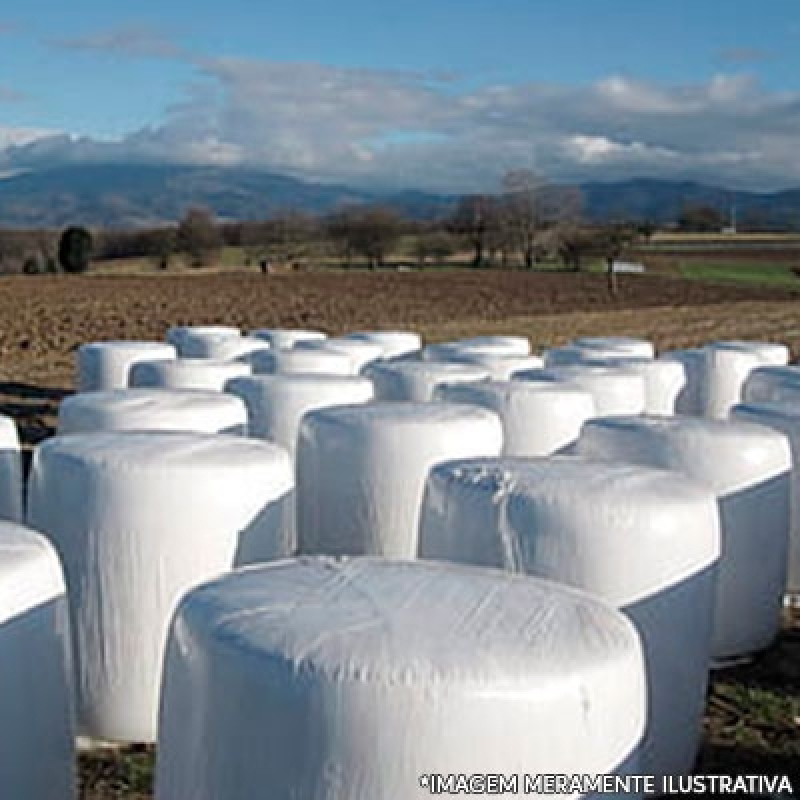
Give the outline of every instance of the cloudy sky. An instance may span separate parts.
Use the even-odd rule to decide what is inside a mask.
[[[552,181],[613,180],[634,177],[696,179],[737,188],[770,190],[800,185],[800,4],[799,0],[407,0],[391,3],[362,0],[231,0],[214,4],[183,0],[144,0],[124,6],[102,0],[30,0],[0,3],[0,175],[64,163],[151,162],[256,166],[309,178],[363,186],[410,187],[452,191],[496,189],[505,170],[530,167]]]

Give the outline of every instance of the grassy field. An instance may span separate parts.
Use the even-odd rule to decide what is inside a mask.
[[[775,264],[721,263],[717,262],[705,263],[690,263],[681,267],[680,271],[683,276],[690,279],[711,282],[733,283],[746,285],[783,287],[791,289],[800,287],[800,277],[792,271],[792,267],[784,264]]]

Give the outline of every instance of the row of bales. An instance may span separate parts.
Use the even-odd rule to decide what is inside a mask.
[[[657,355],[651,342],[630,338],[588,338],[535,355],[524,336],[494,336],[425,345],[413,331],[360,332],[334,338],[317,331],[239,329],[218,325],[172,328],[163,342],[88,342],[77,351],[77,391],[60,405],[56,435],[37,445],[28,477],[22,475],[15,422],[0,419],[0,701],[0,789],[5,797],[56,800],[73,797],[76,747],[157,742],[156,797],[160,800],[250,800],[254,797],[389,800],[427,796],[419,777],[438,774],[663,776],[690,773],[698,751],[709,672],[743,662],[769,647],[779,631],[782,606],[800,597],[800,541],[796,461],[800,438],[800,372],[781,343],[725,342]]]

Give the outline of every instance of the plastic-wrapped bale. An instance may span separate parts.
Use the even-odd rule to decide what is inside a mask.
[[[751,654],[767,647],[778,632],[781,606],[786,580],[790,501],[791,453],[787,437],[776,430],[738,420],[726,421],[687,417],[639,417],[635,418],[588,420],[576,445],[577,454],[598,459],[623,461],[675,470],[712,488],[717,495],[721,524],[721,552],[714,618],[713,656],[719,663]]]
[[[0,520],[7,520],[13,522],[21,522],[23,517],[22,505],[23,489],[23,484],[20,441],[15,421],[10,417],[0,415]]]
[[[618,336],[606,336],[604,337],[582,337],[574,340],[573,344],[582,348],[605,350],[612,350],[620,354],[635,357],[652,359],[655,355],[655,349],[653,343],[641,338]]]
[[[74,797],[74,742],[68,613],[63,574],[56,551],[43,536],[17,524],[2,522],[0,528],[0,792],[4,798],[24,800],[67,800]]]
[[[438,463],[458,458],[499,455],[502,449],[502,425],[497,415],[482,408],[442,404],[381,403],[370,405],[333,408],[310,412],[301,422],[297,453],[297,530],[299,551],[306,554],[367,555],[406,558],[416,558],[419,511],[429,470]]]
[[[701,730],[710,657],[715,583],[720,547],[718,512],[714,493],[677,474],[638,466],[593,463],[574,458],[556,457],[544,459],[495,459],[454,462],[435,468],[430,475],[420,526],[419,557],[504,569],[557,581],[595,594],[624,611],[635,622],[643,643],[648,675],[649,721],[643,747],[643,773],[661,776],[689,772],[695,759]]]
[[[776,402],[781,404],[800,405],[800,366],[761,366],[751,371],[744,385],[742,392],[743,403],[766,403]]]
[[[740,340],[714,342],[714,347],[722,349],[729,349],[754,353],[765,366],[784,366],[788,365],[790,357],[789,347],[780,343]]]
[[[166,335],[166,341],[175,347],[179,357],[186,358],[197,357],[198,350],[202,345],[202,341],[207,338],[216,339],[223,337],[229,337],[236,338],[241,337],[241,330],[236,327],[221,325],[206,325],[204,326],[176,326],[169,329]]]
[[[542,368],[545,364],[540,356],[525,356],[499,355],[490,353],[468,352],[454,354],[449,357],[451,362],[456,363],[474,364],[486,369],[492,381],[509,381],[516,372]]]
[[[128,389],[78,394],[68,397],[60,404],[57,430],[60,435],[104,431],[180,431],[247,435],[247,409],[241,399],[218,391],[147,389]]]
[[[327,334],[320,331],[299,329],[258,329],[251,332],[250,336],[267,341],[271,344],[274,349],[291,349],[299,342],[304,341],[323,340],[327,338]]]
[[[423,349],[423,356],[425,360],[438,361],[450,361],[455,356],[467,354],[521,357],[531,355],[530,341],[526,337],[512,336],[483,336],[429,345]]]
[[[591,394],[595,404],[596,416],[617,416],[643,413],[646,401],[646,391],[644,378],[639,374],[614,368],[578,365],[517,372],[514,376],[514,380],[550,381],[575,387]]]
[[[78,391],[95,391],[127,388],[129,384],[129,375],[133,366],[141,362],[172,360],[176,358],[176,350],[172,345],[156,342],[132,341],[107,341],[84,344],[79,347],[77,353],[77,362],[78,372],[77,381]]]
[[[624,615],[596,598],[549,582],[454,565],[360,559],[299,559],[227,575],[194,590],[183,599],[172,624],[166,664],[156,777],[157,800],[251,800],[255,797],[384,800],[421,798],[431,791],[420,787],[420,775],[462,773],[519,776],[521,795],[524,774],[636,774],[646,703],[643,658],[636,630]]]
[[[790,526],[787,575],[787,592],[793,605],[800,603],[800,406],[792,408],[776,404],[762,403],[764,404],[743,404],[735,406],[731,413],[731,419],[744,421],[764,425],[777,430],[786,435],[791,445],[793,462],[790,504]]]
[[[246,358],[255,374],[306,374],[352,376],[356,374],[356,366],[350,356],[339,351],[316,349],[273,349],[272,351],[252,353]]]
[[[365,369],[364,374],[374,383],[376,400],[388,402],[411,402],[420,403],[432,401],[436,388],[442,386],[466,383],[475,383],[489,380],[489,372],[475,365],[427,361],[380,363],[371,365]]]
[[[733,346],[723,343],[719,345],[712,343],[704,348],[704,363],[705,373],[703,378],[701,396],[702,402],[701,415],[713,419],[726,419],[733,406],[741,402],[743,387],[751,371],[764,364],[761,357],[752,350]]]
[[[180,358],[171,361],[153,362],[140,362],[131,369],[130,384],[131,388],[143,388],[186,389],[222,391],[229,380],[251,374],[252,370],[250,364],[237,361],[218,361],[207,359]]]
[[[596,414],[592,394],[576,388],[552,382],[509,381],[480,383],[469,385],[444,386],[436,390],[435,399],[446,402],[482,406],[498,414],[504,428],[504,441],[503,454],[507,456],[533,457],[550,455],[566,447],[578,439],[583,423]]]
[[[47,439],[35,450],[29,493],[29,522],[53,541],[64,565],[71,615],[79,727],[89,738],[122,742],[154,742],[164,641],[170,617],[180,596],[191,587],[239,564],[288,556],[294,550],[285,521],[292,498],[293,476],[288,452],[277,446],[240,437],[217,434],[135,433],[78,434]]]
[[[591,366],[600,366],[640,375],[643,379],[645,387],[645,405],[644,412],[648,414],[670,416],[674,414],[678,399],[687,383],[685,366],[677,360],[632,357],[628,358],[592,360],[586,363]]]
[[[193,341],[193,345],[189,350],[190,354],[183,358],[206,359],[220,361],[241,360],[255,352],[269,351],[272,347],[267,341],[255,337],[235,336],[221,334],[199,337]]]
[[[705,355],[703,350],[699,348],[679,350],[665,352],[660,356],[659,361],[673,361],[679,363],[683,366],[685,374],[685,383],[678,395],[675,402],[675,414],[690,416],[702,416],[704,403]]]
[[[365,377],[303,374],[291,375],[260,375],[235,379],[228,384],[227,391],[241,398],[247,408],[249,421],[248,428],[249,436],[270,440],[284,447],[294,460],[299,427],[303,416],[309,411],[336,406],[366,403],[373,399],[374,393],[372,382]]]
[[[295,350],[309,350],[313,352],[328,352],[346,355],[352,363],[353,374],[359,374],[366,366],[383,358],[383,347],[376,342],[356,339],[348,339],[343,337],[327,338],[323,341],[308,341],[300,342],[296,345]]]
[[[406,331],[362,331],[350,333],[340,338],[347,340],[365,341],[377,344],[382,348],[384,359],[393,359],[411,355],[420,351],[422,347],[422,340],[420,335],[414,332]]]

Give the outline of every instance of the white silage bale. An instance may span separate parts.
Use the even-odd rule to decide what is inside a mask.
[[[176,326],[169,329],[166,335],[166,341],[175,347],[179,357],[184,358],[196,357],[197,349],[202,346],[203,340],[207,338],[216,339],[223,337],[229,337],[236,338],[241,336],[241,330],[237,327],[222,325],[196,325],[194,326]]]
[[[786,590],[796,605],[800,596],[800,406],[792,408],[777,404],[764,403],[760,404],[743,404],[735,406],[731,413],[731,419],[744,421],[768,426],[786,435],[791,445],[793,462],[791,482],[792,486],[790,500],[790,527],[788,553],[787,581]]]
[[[320,331],[299,329],[258,329],[250,332],[250,336],[267,341],[271,344],[274,349],[291,349],[298,343],[302,341],[323,340],[327,338],[327,334]]]
[[[220,361],[226,361],[243,359],[255,352],[270,351],[271,345],[266,341],[255,337],[235,336],[221,334],[214,336],[205,336],[196,340],[190,350],[191,355],[184,356],[184,358],[205,359]]]
[[[681,364],[685,370],[686,382],[676,399],[675,406],[675,414],[690,416],[699,416],[703,415],[705,371],[705,352],[700,348],[680,350],[665,352],[660,356],[659,361],[673,361]]]
[[[690,772],[697,754],[701,732],[710,657],[715,584],[720,545],[718,512],[714,493],[677,474],[638,466],[593,463],[574,458],[557,457],[544,459],[479,459],[445,464],[431,471],[420,526],[420,557],[498,568],[552,580],[595,594],[625,612],[634,621],[642,639],[648,673],[649,717],[642,755],[643,773],[661,776]]]
[[[252,368],[248,363],[233,361],[217,361],[209,359],[179,358],[171,361],[151,362],[140,362],[131,369],[130,378],[130,388],[148,388],[213,390],[222,391],[229,380],[251,374]]]
[[[762,366],[754,369],[749,374],[742,391],[742,399],[744,403],[750,403],[775,402],[792,404],[796,402],[800,403],[800,366]]]
[[[750,350],[712,343],[704,348],[704,366],[705,372],[702,384],[702,416],[714,419],[726,419],[732,407],[741,402],[743,386],[752,370],[764,364],[760,356]]]
[[[469,354],[517,357],[522,357],[530,355],[531,349],[529,340],[525,337],[513,336],[483,336],[429,345],[423,349],[423,359],[434,361],[449,361],[454,356]]]
[[[3,522],[0,526],[0,796],[13,800],[68,800],[75,797],[75,755],[69,651],[69,631],[67,601],[61,565],[53,547],[43,536],[19,525]]]
[[[387,402],[414,402],[419,403],[432,401],[436,387],[465,383],[475,383],[489,380],[488,370],[475,365],[427,361],[392,361],[394,362],[372,364],[365,369],[364,375],[372,381],[375,388],[375,400]]]
[[[657,415],[671,415],[675,413],[676,404],[687,382],[685,365],[676,360],[632,357],[616,359],[600,359],[587,362],[591,366],[601,366],[639,375],[643,378],[645,386],[645,413]]]
[[[634,628],[623,615],[599,600],[555,584],[464,567],[367,559],[300,559],[230,574],[187,594],[175,615],[166,663],[156,780],[157,800],[252,800],[256,797],[337,800],[405,800],[429,796],[430,788],[421,788],[420,775],[446,774],[519,776],[521,795],[524,775],[638,774],[637,745],[642,733],[646,702],[641,648]]]
[[[789,364],[790,352],[786,345],[779,343],[742,340],[733,340],[731,341],[719,341],[714,343],[714,348],[727,349],[749,352],[757,356],[764,366],[785,366]]]
[[[218,391],[150,389],[127,389],[102,392],[82,393],[68,397],[61,403],[58,415],[57,431],[60,435],[101,431],[188,431],[247,435],[247,409],[240,399]]]
[[[129,384],[129,374],[134,365],[143,361],[170,360],[175,359],[177,354],[175,349],[172,345],[156,342],[130,341],[107,341],[84,344],[79,347],[77,353],[77,383],[78,391],[92,391],[118,389],[125,389]]]
[[[551,455],[577,440],[584,422],[595,415],[595,406],[591,393],[553,382],[514,381],[498,382],[493,381],[471,385],[444,386],[436,390],[435,399],[445,402],[482,406],[498,414],[504,429],[503,455],[526,457]]]
[[[229,382],[226,390],[241,399],[246,406],[249,420],[248,431],[250,436],[275,442],[286,449],[294,461],[299,427],[304,415],[310,411],[336,406],[366,403],[373,399],[374,393],[372,382],[364,377],[303,374],[246,376]]]
[[[573,344],[579,347],[584,348],[603,350],[612,350],[622,355],[651,359],[655,357],[655,349],[653,343],[641,338],[618,336],[606,336],[604,337],[582,337],[574,340]]]
[[[544,363],[540,356],[524,356],[500,355],[489,353],[469,352],[450,355],[450,362],[457,363],[474,364],[487,370],[492,381],[509,381],[515,373],[527,370],[542,368]]]
[[[23,479],[20,442],[16,422],[10,417],[0,414],[0,520],[6,520],[12,522],[21,522],[23,517]]]
[[[514,376],[515,380],[551,381],[571,386],[590,393],[594,399],[596,416],[613,416],[643,413],[646,402],[646,391],[644,378],[639,374],[621,371],[614,368],[598,367],[581,364],[543,369],[517,372]]]
[[[384,359],[391,359],[409,356],[420,351],[422,347],[422,340],[420,335],[414,332],[406,331],[360,331],[350,333],[340,338],[347,340],[365,341],[377,344],[382,348]]]
[[[790,504],[791,452],[786,436],[770,428],[741,421],[726,421],[686,417],[639,417],[588,421],[576,446],[578,455],[605,460],[615,460],[675,470],[709,487],[716,493],[720,512],[722,540],[715,611],[713,655],[719,661],[747,655],[766,648],[778,633],[780,613],[786,578]]]
[[[285,524],[287,506],[292,502],[293,475],[288,452],[276,446],[235,436],[182,433],[101,433],[60,436],[45,441],[35,450],[29,493],[29,522],[53,541],[64,565],[70,607],[76,680],[78,720],[81,732],[91,738],[121,742],[155,742],[162,655],[169,620],[180,595],[197,584],[244,562],[287,557],[294,549]]]
[[[352,376],[357,373],[356,366],[351,357],[340,351],[327,351],[319,349],[274,349],[268,352],[257,352],[251,354],[246,358],[255,374],[308,374]]]
[[[383,358],[383,347],[376,342],[353,339],[347,339],[343,337],[337,337],[319,341],[306,341],[300,342],[296,345],[295,350],[309,350],[313,352],[328,352],[336,354],[342,354],[348,357],[352,364],[353,374],[358,374],[368,365]]]
[[[318,410],[307,414],[300,426],[297,454],[297,526],[299,551],[307,554],[360,555],[412,558],[416,557],[418,517],[428,472],[435,465],[447,460],[476,456],[499,455],[502,449],[502,425],[496,414],[480,408],[440,404],[380,403]]]

